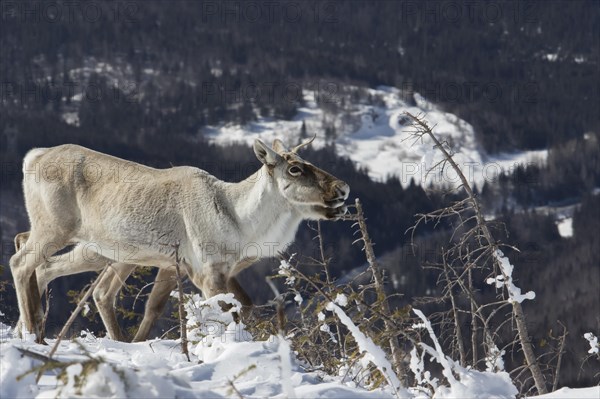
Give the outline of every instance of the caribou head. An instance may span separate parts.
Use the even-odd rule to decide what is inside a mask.
[[[280,194],[293,208],[300,210],[303,217],[317,220],[321,219],[336,220],[348,212],[344,202],[348,197],[350,190],[349,185],[298,156],[298,151],[311,143],[314,137],[307,142],[300,144],[291,150],[287,149],[279,139],[275,139],[271,148],[261,141],[257,139],[254,144],[254,150],[257,157],[265,166],[269,175]]]

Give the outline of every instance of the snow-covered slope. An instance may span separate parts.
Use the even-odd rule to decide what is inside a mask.
[[[402,388],[399,381],[390,380],[392,385],[399,387],[396,393],[389,385],[371,390],[357,384],[365,383],[363,378],[357,383],[346,371],[337,376],[305,371],[295,357],[286,338],[272,335],[267,341],[254,341],[243,325],[234,323],[231,312],[222,313],[219,300],[234,303],[233,294],[223,294],[204,301],[196,294],[186,304],[187,322],[190,344],[190,359],[183,355],[178,340],[156,339],[138,343],[124,343],[96,337],[88,332],[82,332],[78,339],[61,341],[52,360],[61,362],[60,367],[39,368],[45,363],[41,359],[50,352],[50,346],[35,344],[31,335],[21,339],[14,338],[10,327],[0,322],[0,398],[8,398],[204,398],[236,397],[255,398],[392,398],[425,399],[430,397],[424,386],[435,387],[434,398],[514,398],[517,391],[507,372],[477,371],[461,367],[441,353],[441,348],[429,349],[441,359],[444,370],[454,370],[445,376],[450,380],[448,386],[432,376],[426,371],[423,359],[411,352],[410,369],[422,377],[428,383],[407,389]],[[350,330],[364,352],[363,360],[375,363],[380,370],[386,370],[385,354],[349,320],[342,309],[346,300],[337,300],[328,306]],[[597,397],[597,388],[579,390],[562,389],[547,398],[577,397],[582,398]],[[429,333],[433,338],[433,332],[425,317],[421,314]],[[53,345],[55,340],[49,339],[48,344]]]
[[[264,342],[245,341],[235,337],[235,332],[222,337],[222,341],[206,347],[200,352],[211,357],[201,362],[197,355],[192,354],[190,363],[180,352],[180,344],[172,340],[153,340],[140,343],[122,343],[84,333],[74,341],[62,341],[54,360],[75,363],[66,369],[65,382],[54,372],[47,370],[37,384],[35,380],[36,373],[26,373],[43,363],[22,355],[18,347],[42,354],[48,354],[50,347],[36,344],[28,340],[10,338],[9,328],[0,323],[0,333],[3,337],[0,344],[0,398],[51,398],[56,397],[71,398],[75,397],[150,398],[207,398],[234,397],[262,398],[269,397],[287,398],[290,388],[297,397],[324,398],[392,398],[391,393],[380,390],[370,391],[356,387],[351,383],[342,383],[341,379],[305,372],[294,362],[289,378],[282,378],[282,361],[279,350],[281,341],[276,337]],[[84,371],[82,363],[91,359],[101,360],[83,379]],[[55,340],[48,340],[49,344],[53,344]]]
[[[243,126],[230,124],[205,128],[202,133],[213,142],[219,144],[238,142],[251,143],[256,137],[269,141],[281,137],[290,146],[299,143],[302,121],[306,124],[307,136],[317,135],[314,146],[319,147],[326,146],[325,127],[334,125],[336,134],[335,145],[338,153],[351,159],[362,167],[367,168],[372,179],[380,181],[393,175],[399,177],[403,185],[408,185],[413,178],[417,184],[427,185],[431,183],[438,186],[445,185],[452,186],[458,184],[458,178],[450,168],[438,168],[432,173],[427,173],[430,168],[438,163],[440,156],[434,149],[430,140],[416,141],[409,135],[412,128],[405,112],[425,117],[442,141],[446,141],[456,154],[456,159],[469,179],[480,187],[485,180],[494,180],[502,170],[508,171],[520,164],[545,162],[547,151],[534,151],[488,156],[477,141],[473,127],[453,114],[445,112],[418,94],[414,94],[414,103],[407,104],[401,91],[390,86],[367,90],[369,101],[352,102],[352,97],[341,95],[329,100],[337,104],[332,112],[331,107],[323,106],[316,101],[320,93],[312,91],[304,91],[305,104],[292,121],[263,118]]]
[[[574,389],[566,387],[557,390],[557,391],[543,395],[537,396],[536,399],[596,399],[600,398],[600,386],[593,387],[583,388]]]

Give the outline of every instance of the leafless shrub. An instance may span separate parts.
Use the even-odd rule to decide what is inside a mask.
[[[442,153],[442,159],[431,169],[451,167],[460,178],[460,184],[455,191],[464,193],[464,198],[453,203],[446,207],[424,214],[417,215],[417,221],[411,229],[413,234],[421,224],[431,223],[438,224],[444,219],[453,223],[454,229],[449,248],[442,250],[442,264],[428,264],[424,266],[439,269],[439,283],[444,287],[441,298],[428,298],[429,302],[445,302],[450,304],[450,309],[432,316],[442,328],[448,325],[452,326],[450,330],[451,344],[458,352],[461,364],[466,367],[468,355],[465,343],[470,341],[471,351],[471,366],[477,368],[485,367],[492,371],[503,366],[501,359],[503,351],[516,343],[525,356],[526,366],[522,369],[512,370],[513,375],[520,377],[522,371],[528,370],[538,393],[542,394],[547,392],[546,382],[538,360],[534,353],[521,303],[523,299],[532,299],[530,294],[520,295],[520,291],[512,282],[512,266],[499,250],[508,246],[497,241],[492,233],[492,224],[484,218],[480,202],[458,164],[454,160],[454,154],[449,143],[440,141],[424,118],[407,113],[413,122],[413,129],[410,133],[411,139],[417,141],[427,140],[432,142],[435,149]],[[474,276],[486,276],[488,282],[496,285],[496,300],[488,301],[482,300],[474,288],[473,280]],[[515,327],[517,341],[500,348],[497,347],[501,331],[510,325]],[[467,336],[462,330],[463,323],[470,320],[471,336]],[[479,342],[483,342],[483,359],[479,355]],[[510,308],[509,317],[504,313]]]

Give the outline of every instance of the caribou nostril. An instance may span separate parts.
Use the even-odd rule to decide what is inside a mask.
[[[344,197],[342,198],[347,199],[349,194],[349,189],[348,185],[344,183],[343,185],[340,185],[336,187],[336,190],[339,197]]]

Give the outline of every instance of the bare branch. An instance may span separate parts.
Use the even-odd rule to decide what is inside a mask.
[[[55,342],[51,350],[48,355],[48,358],[52,358],[58,348],[61,341],[71,326],[75,319],[81,311],[92,293],[105,274],[109,268],[108,264],[95,279],[79,302],[76,308],[72,313],[68,320],[59,333]]]
[[[181,340],[182,352],[186,357],[189,363],[190,359],[188,346],[187,333],[187,328],[185,319],[184,298],[181,273],[180,268],[179,248],[180,244],[179,242],[172,245],[175,250],[175,263],[177,283],[178,295],[178,311],[180,326],[180,336]]]

